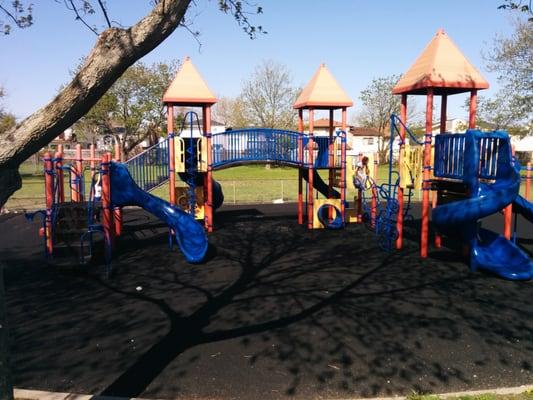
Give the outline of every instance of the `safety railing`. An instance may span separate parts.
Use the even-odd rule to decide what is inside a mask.
[[[131,176],[140,188],[146,191],[150,191],[164,183],[169,179],[169,141],[168,138],[147,149],[143,152],[126,161],[126,164]]]
[[[263,162],[298,165],[300,164],[298,157],[298,145],[300,134],[294,131],[271,129],[260,128],[256,129],[247,129],[221,132],[212,135],[213,168],[219,168],[235,164],[247,162]]]
[[[464,173],[464,162],[465,134],[440,134],[435,136],[434,169],[434,176],[440,178],[455,179],[462,180]]]

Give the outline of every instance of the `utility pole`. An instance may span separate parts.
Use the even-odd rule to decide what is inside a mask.
[[[11,380],[11,372],[9,364],[9,348],[7,326],[7,321],[5,305],[4,278],[3,279],[4,268],[3,264],[0,264],[0,400],[14,400],[12,381]]]

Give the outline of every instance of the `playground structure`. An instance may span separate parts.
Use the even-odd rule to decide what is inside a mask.
[[[99,233],[104,237],[105,260],[109,272],[115,238],[121,234],[121,206],[140,206],[169,225],[169,247],[178,244],[188,262],[194,263],[202,261],[207,250],[207,238],[197,219],[203,219],[205,231],[212,232],[214,212],[224,201],[220,184],[213,179],[213,170],[249,163],[272,163],[299,168],[299,187],[298,220],[302,225],[304,214],[303,182],[305,181],[307,222],[309,228],[341,228],[345,225],[346,131],[334,131],[332,123],[327,137],[312,137],[314,109],[328,109],[332,122],[335,109],[341,109],[344,130],[346,126],[346,108],[352,104],[325,66],[321,66],[294,106],[299,112],[299,131],[258,128],[235,130],[210,134],[211,107],[217,101],[188,57],[164,95],[163,101],[167,107],[167,127],[168,137],[122,164],[113,159],[108,152],[99,159],[94,156],[94,145],[90,157],[82,157],[79,145],[74,165],[62,166],[65,160],[60,151],[52,158],[49,152],[45,156],[46,209],[43,213],[43,232],[47,260],[53,260],[54,252],[65,233],[64,225],[75,223],[77,229],[68,231],[72,235],[67,247],[77,248],[80,264],[93,254],[93,235]],[[176,134],[174,110],[176,106],[201,108],[201,117],[193,111],[187,113]],[[63,170],[71,171],[71,200],[64,202]],[[169,203],[148,192],[169,182]],[[85,163],[90,163],[91,181],[89,193],[84,192]],[[303,109],[309,109],[310,135],[303,132]],[[74,218],[63,211],[73,204],[79,217]],[[328,170],[328,183],[324,182],[318,172],[322,169]],[[177,187],[177,177],[186,184],[185,188]],[[120,160],[120,149],[116,145],[115,158]],[[326,199],[314,199],[321,192]],[[101,198],[97,195],[101,186]],[[195,136],[194,129],[201,134]]]
[[[262,128],[240,129],[211,134],[211,107],[217,100],[189,58],[187,57],[162,99],[167,106],[167,116],[168,145],[165,140],[144,153],[165,151],[168,147],[170,203],[177,203],[176,193],[180,191],[181,205],[198,219],[203,219],[206,232],[212,232],[214,228],[214,210],[222,204],[223,198],[221,187],[213,178],[213,171],[239,165],[257,163],[284,165],[298,168],[298,222],[304,224],[304,208],[309,229],[327,227],[335,230],[345,225],[346,183],[346,111],[353,103],[337,83],[325,65],[321,65],[293,106],[299,114],[298,131]],[[314,113],[317,109],[329,111],[330,119],[329,135],[318,137],[313,136]],[[180,131],[174,134],[174,106],[201,108],[201,113],[189,112],[185,115]],[[333,125],[334,112],[339,109],[342,113],[342,130],[335,131]],[[309,110],[309,134],[304,133],[303,109]],[[176,189],[176,175],[187,184],[187,189]],[[150,183],[144,187],[147,191],[166,180],[162,179]],[[323,182],[318,170],[328,170],[328,182]],[[128,162],[130,172],[136,169]],[[325,199],[317,199],[318,193],[323,195]],[[140,174],[132,172],[134,179]],[[196,129],[197,137],[192,134]]]
[[[120,236],[122,228],[122,212],[120,207],[112,207],[110,200],[110,182],[108,172],[109,165],[111,161],[111,153],[104,153],[100,158],[96,156],[96,149],[94,145],[90,145],[89,156],[84,156],[78,143],[74,157],[64,157],[62,145],[59,145],[57,150],[53,156],[49,151],[44,154],[44,165],[46,209],[35,213],[27,214],[27,218],[31,220],[36,214],[40,214],[43,226],[39,231],[44,240],[45,258],[50,261],[59,249],[74,250],[78,255],[80,264],[84,264],[87,258],[92,257],[93,237],[96,233],[103,235],[106,251],[106,258],[110,257],[114,236]],[[120,147],[116,144],[114,150],[116,159],[120,159]],[[86,190],[86,172],[89,172],[89,191]],[[68,186],[65,191],[65,182]]]
[[[512,155],[509,136],[502,132],[481,133],[475,129],[477,91],[488,88],[488,83],[468,61],[443,31],[439,30],[411,68],[402,77],[392,92],[401,95],[400,116],[392,115],[390,121],[389,174],[387,183],[377,184],[377,162],[367,159],[365,178],[358,181],[353,169],[354,185],[359,193],[354,208],[348,209],[346,199],[347,164],[346,159],[346,111],[353,103],[322,63],[293,106],[298,112],[298,131],[261,128],[253,128],[211,133],[211,108],[217,100],[188,57],[162,98],[167,110],[167,138],[123,164],[111,161],[110,155],[104,155],[97,173],[94,157],[85,160],[78,158],[70,173],[79,178],[72,181],[71,203],[84,202],[82,162],[90,161],[93,177],[87,201],[87,223],[81,232],[80,247],[83,261],[84,240],[87,236],[91,249],[93,232],[103,232],[106,260],[110,262],[114,239],[121,231],[121,206],[141,206],[169,225],[169,246],[173,247],[174,237],[188,262],[201,262],[207,250],[207,233],[214,230],[214,211],[223,204],[222,187],[212,178],[215,170],[250,163],[271,163],[298,168],[298,222],[312,229],[321,228],[340,229],[348,222],[365,222],[378,236],[380,246],[386,250],[401,249],[403,245],[403,224],[410,216],[412,191],[422,189],[422,213],[420,235],[420,256],[428,257],[430,211],[432,207],[436,249],[441,247],[442,235],[451,234],[462,237],[465,252],[470,254],[470,269],[483,268],[508,279],[530,279],[533,275],[533,266],[526,254],[510,241],[513,210],[533,222],[533,205],[518,195],[520,179],[518,164]],[[44,232],[47,256],[51,258],[60,213],[55,209],[64,202],[62,155],[51,159],[48,154],[45,158],[47,205],[44,221]],[[469,130],[464,134],[446,134],[447,96],[470,91]],[[421,141],[408,129],[407,120],[407,95],[426,95],[425,135]],[[501,210],[504,214],[504,235],[500,236],[479,228],[478,220]],[[313,135],[316,110],[328,110],[330,123],[327,136]],[[434,95],[441,95],[440,131],[432,148]],[[98,224],[95,190],[95,175],[101,180],[103,222]],[[201,108],[201,114],[191,111],[185,114],[179,129],[175,130],[176,106]],[[169,182],[169,203],[147,192]],[[393,170],[393,149],[395,136],[399,135],[398,171]],[[342,130],[334,130],[335,111],[341,109]],[[308,133],[304,132],[304,110],[308,110]],[[327,170],[327,183],[321,178],[319,170]],[[185,188],[177,187],[177,178],[185,183]],[[526,189],[529,194],[530,166]],[[435,194],[430,205],[430,190]],[[204,229],[195,221],[203,220]]]
[[[513,156],[509,136],[504,132],[482,132],[476,129],[476,109],[477,91],[488,88],[488,83],[475,68],[470,64],[443,30],[439,30],[411,68],[404,74],[392,92],[401,95],[400,117],[392,114],[390,122],[390,160],[395,136],[400,136],[399,171],[394,171],[390,162],[388,183],[379,186],[370,185],[384,204],[384,210],[374,211],[369,220],[388,250],[403,248],[403,220],[409,217],[409,207],[412,190],[418,187],[422,189],[422,213],[420,235],[420,254],[422,258],[428,257],[430,210],[433,209],[432,221],[435,229],[435,248],[441,248],[442,234],[461,238],[463,245],[463,253],[469,256],[471,270],[483,269],[507,279],[516,280],[532,279],[533,275],[533,266],[528,257],[511,239],[512,212],[519,213],[533,223],[533,205],[528,200],[529,192],[530,164],[527,168],[526,198],[519,197],[520,177],[520,166]],[[446,134],[447,97],[451,94],[470,92],[469,128],[465,134]],[[407,127],[407,95],[426,95],[426,112],[424,141],[419,141]],[[480,219],[501,211],[504,215],[504,235],[499,235],[481,228]],[[435,136],[435,145],[432,149],[433,127],[432,115],[434,95],[441,95],[440,133]],[[406,144],[407,136],[415,144],[411,147]],[[432,189],[435,193],[430,205],[430,194]],[[407,196],[407,208],[403,203]],[[515,214],[515,230],[517,221]]]

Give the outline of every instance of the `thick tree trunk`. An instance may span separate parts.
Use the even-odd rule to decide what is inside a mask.
[[[5,311],[5,300],[3,274],[4,266],[0,263],[0,400],[13,400],[13,388],[11,380],[11,375],[9,365],[9,348],[7,326]]]
[[[182,20],[191,0],[161,0],[146,17],[128,29],[110,28],[100,34],[94,47],[80,70],[73,79],[50,103],[27,118],[14,130],[0,138],[0,207],[22,185],[17,166],[46,145],[86,113],[124,72],[132,64],[155,48],[173,32]]]

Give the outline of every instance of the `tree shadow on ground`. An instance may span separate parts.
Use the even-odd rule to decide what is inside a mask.
[[[11,267],[7,274],[10,317],[13,321],[16,385],[123,396],[239,398],[303,398],[389,395],[415,391],[433,392],[525,383],[531,380],[533,314],[528,304],[533,292],[530,284],[505,282],[480,274],[472,274],[458,257],[418,258],[418,246],[407,239],[404,251],[385,255],[376,247],[374,236],[361,226],[351,226],[341,231],[308,231],[289,218],[260,218],[227,220],[209,239],[217,251],[209,263],[195,267],[185,264],[180,254],[166,250],[164,230],[149,237],[125,237],[116,260],[116,275],[109,281],[96,272],[74,278],[49,269]]]

